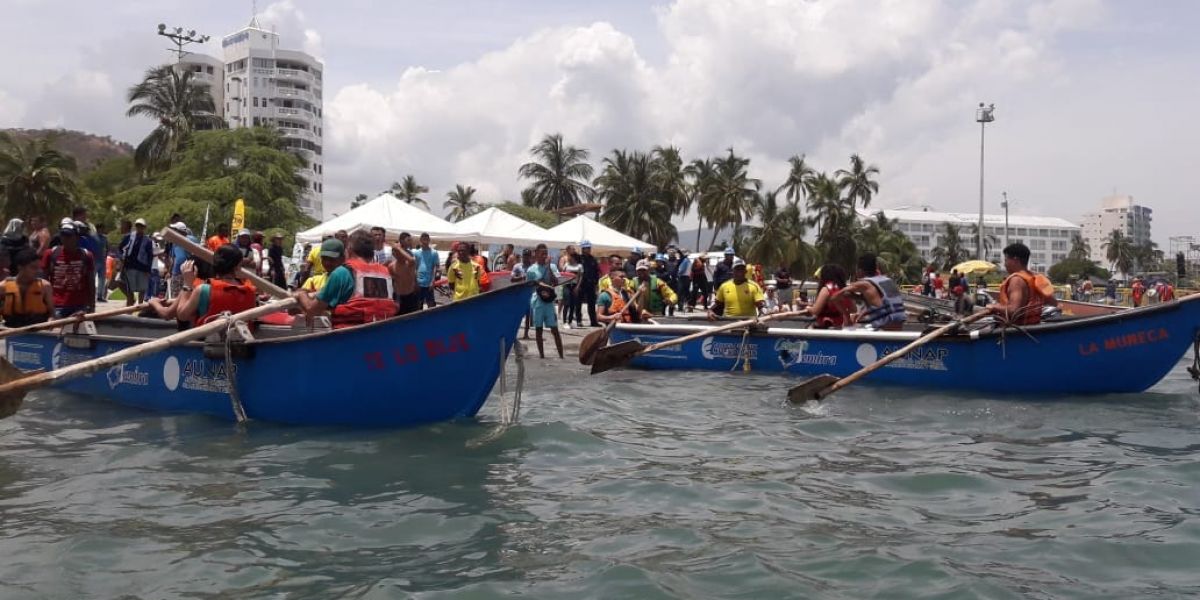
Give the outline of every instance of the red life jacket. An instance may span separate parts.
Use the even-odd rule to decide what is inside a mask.
[[[817,328],[840,328],[844,326],[846,315],[855,313],[854,301],[845,295],[835,299],[829,299],[819,314],[815,315]],[[830,281],[823,286],[828,290],[831,297],[842,288]]]
[[[1008,289],[1012,282],[1018,279],[1025,281],[1027,289],[1025,304],[1020,310],[1019,314],[1010,316],[1013,323],[1020,325],[1030,325],[1040,323],[1042,309],[1048,297],[1052,297],[1053,289],[1048,280],[1043,276],[1026,271],[1019,271],[1008,276],[1001,285],[998,302],[1002,306],[1008,304]]]
[[[209,289],[209,295],[208,310],[197,318],[196,324],[200,325],[225,312],[234,314],[254,308],[257,304],[256,291],[252,284],[238,280],[238,283],[233,283],[215,278],[208,281]]]
[[[332,325],[336,329],[382,320],[397,315],[397,306],[393,298],[393,286],[390,272],[386,266],[375,263],[368,263],[357,257],[346,261],[343,266],[349,269],[355,281],[354,293],[349,300],[334,307],[331,317]]]

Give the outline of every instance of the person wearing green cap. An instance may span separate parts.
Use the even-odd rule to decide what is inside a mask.
[[[347,260],[345,245],[336,238],[323,241],[318,253],[323,265],[329,274],[324,286],[314,295],[302,290],[293,294],[306,316],[311,317],[329,313],[335,329],[381,320],[395,315],[397,308],[393,298],[393,284],[391,274],[386,266],[374,263],[374,243],[367,232],[357,232],[349,239],[353,255]]]

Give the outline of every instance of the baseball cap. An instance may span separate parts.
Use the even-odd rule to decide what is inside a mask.
[[[633,247],[631,251],[632,254],[640,255],[642,254],[641,249],[640,247]]]
[[[644,259],[637,261],[636,270],[649,270],[649,262]]]
[[[281,239],[285,236],[281,233],[278,233],[278,232],[271,235],[271,239]]]
[[[725,256],[726,255],[734,255],[735,253],[734,249],[730,247],[727,247],[724,251]]]
[[[145,220],[141,218],[138,218],[134,223],[135,226],[146,226],[147,224]]]
[[[247,229],[243,228],[238,233],[238,237],[243,236],[251,236],[251,231]]]
[[[182,221],[178,221],[168,226],[169,228],[174,229],[181,232],[188,232],[189,230],[186,224]]]
[[[60,226],[59,233],[62,234],[69,234],[73,235],[77,234],[77,230],[75,226],[73,221],[67,221],[63,222]]]
[[[60,220],[60,227],[64,225],[68,225],[69,224],[73,225],[74,221],[71,217],[65,217]]]
[[[735,258],[732,265],[733,268],[742,267],[746,267],[746,265],[745,261],[739,258]]]
[[[319,255],[322,257],[335,258],[341,258],[344,254],[345,249],[343,243],[335,238],[331,238],[322,242]]]
[[[580,244],[581,249],[585,249],[593,247],[592,246],[591,242],[587,240],[583,240]]]

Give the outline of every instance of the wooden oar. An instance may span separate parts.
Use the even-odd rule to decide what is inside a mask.
[[[15,335],[51,329],[58,327],[86,321],[96,321],[111,317],[134,313],[150,307],[148,301],[129,306],[75,316],[67,317],[21,327],[0,330],[0,339]]]
[[[823,374],[808,379],[790,389],[788,395],[789,400],[794,403],[802,403],[812,400],[820,400],[851,384],[878,369],[908,354],[914,350],[938,338],[953,332],[963,325],[979,320],[991,314],[987,312],[980,312],[943,326],[921,336],[902,348],[891,353],[871,364],[844,378],[839,378],[830,374]]]
[[[597,351],[600,348],[607,345],[611,331],[617,324],[621,318],[616,318],[608,323],[601,329],[590,333],[581,340],[579,348],[579,360],[582,365],[592,365]],[[641,294],[643,290],[639,288],[630,299],[630,300],[622,310],[622,313],[633,309],[638,298]]]
[[[213,263],[213,253],[209,249],[190,240],[175,230],[168,227],[161,232],[164,239],[185,249],[188,253],[209,264]],[[254,282],[256,288],[278,299],[290,297],[290,293],[286,290],[275,285],[275,284],[243,266],[239,266],[237,275]]]
[[[228,327],[227,319],[219,318],[206,324],[130,347],[104,356],[50,371],[24,375],[5,361],[0,362],[0,406],[15,411],[28,391],[55,383],[88,375],[107,368],[166,350],[172,347],[217,333]],[[249,321],[261,316],[290,308],[296,304],[296,300],[289,297],[232,315],[228,319]]]
[[[635,340],[629,340],[601,348],[596,354],[592,368],[591,374],[598,374],[625,364],[634,358],[638,356],[694,340],[710,336],[714,334],[751,326],[768,321],[797,316],[803,311],[792,311],[773,314],[753,319],[748,319],[710,328],[703,331],[656,343],[647,346]]]

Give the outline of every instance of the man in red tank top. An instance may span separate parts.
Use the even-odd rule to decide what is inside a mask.
[[[59,235],[61,246],[46,250],[42,258],[42,271],[47,274],[52,286],[56,317],[61,318],[75,314],[91,312],[95,305],[96,298],[95,285],[96,281],[94,259],[90,252],[79,246],[79,236],[74,225],[67,223],[60,228]]]

